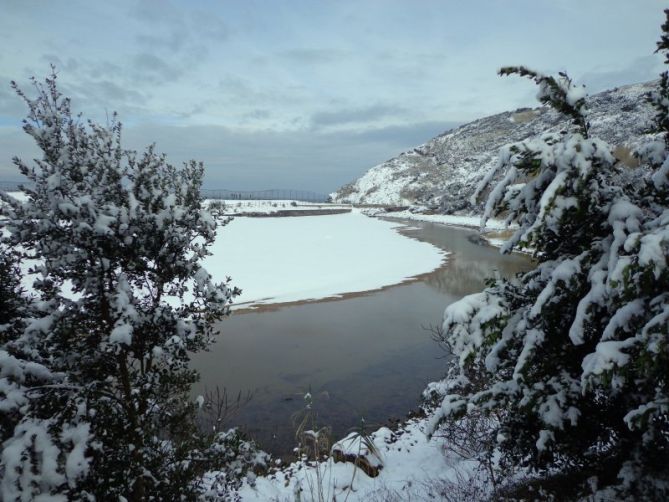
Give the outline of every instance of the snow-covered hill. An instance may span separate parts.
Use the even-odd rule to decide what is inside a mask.
[[[372,168],[356,181],[342,187],[331,195],[334,202],[399,205],[421,205],[447,213],[473,209],[468,202],[480,180],[496,161],[499,150],[503,145],[549,131],[558,131],[569,126],[569,122],[547,106],[534,109],[520,109],[483,118],[446,132],[415,148]],[[634,163],[631,151],[651,127],[654,111],[643,96],[656,86],[657,81],[620,87],[591,96],[587,100],[591,135],[600,137],[616,147],[616,156],[625,162]]]

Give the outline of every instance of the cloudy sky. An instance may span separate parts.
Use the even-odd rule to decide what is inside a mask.
[[[85,116],[104,121],[107,112],[118,111],[125,126],[125,145],[138,149],[154,141],[174,164],[192,158],[206,162],[208,188],[250,189],[289,188],[328,192],[362,174],[365,170],[460,123],[505,110],[534,105],[532,84],[518,79],[496,77],[496,70],[502,65],[523,64],[547,73],[566,70],[578,81],[588,85],[590,93],[623,84],[651,80],[662,70],[661,58],[653,54],[666,3],[659,0],[404,0],[313,1],[199,0],[94,1],[88,0],[0,0],[0,180],[20,179],[11,165],[12,155],[30,158],[38,154],[19,128],[25,110],[8,85],[11,79],[28,88],[29,76],[45,77],[51,63],[56,65],[62,89]]]

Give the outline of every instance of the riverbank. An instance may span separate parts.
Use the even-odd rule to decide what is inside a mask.
[[[303,302],[287,305],[265,305],[239,316],[238,310],[216,327],[222,331],[219,340],[209,351],[195,356],[193,367],[201,373],[203,379],[194,389],[194,397],[218,386],[226,387],[231,395],[252,390],[254,397],[227,425],[240,427],[261,443],[262,447],[279,456],[290,455],[295,444],[295,427],[292,417],[303,408],[302,396],[309,390],[312,394],[320,425],[330,426],[334,437],[342,437],[364,417],[370,429],[403,417],[416,406],[427,383],[440,377],[444,369],[443,353],[434,342],[429,327],[440,325],[445,306],[484,287],[485,279],[497,273],[509,277],[531,265],[525,256],[500,255],[496,249],[475,242],[477,231],[429,223],[414,222],[402,226],[401,233],[407,238],[429,244],[450,253],[444,265],[409,282],[330,301]]]
[[[502,247],[506,240],[510,238],[515,230],[518,228],[516,224],[508,225],[502,220],[494,219],[487,220],[485,227],[481,229],[481,215],[476,215],[472,216],[462,215],[431,214],[413,213],[407,210],[390,212],[376,211],[366,212],[368,214],[391,221],[401,221],[405,222],[412,221],[428,222],[443,225],[464,228],[476,229],[479,233],[478,238],[484,243],[498,249]],[[532,249],[522,250],[514,249],[514,253],[526,255],[532,255]]]
[[[270,304],[283,304],[317,300],[350,294],[366,292],[405,282],[439,268],[446,258],[446,253],[434,246],[402,235],[398,230],[404,224],[379,220],[354,210],[343,214],[309,217],[271,218],[252,218],[238,217],[220,229],[210,250],[212,255],[204,261],[204,266],[216,281],[225,281],[228,275],[232,277],[231,284],[242,288],[242,292],[235,300],[234,309],[245,309]]]
[[[401,230],[405,236],[427,242],[451,253],[446,265],[415,283],[396,286],[366,296],[329,303],[300,305],[265,314],[252,314],[236,317],[241,329],[252,325],[256,332],[231,336],[230,352],[240,356],[239,341],[248,342],[248,357],[241,350],[241,358],[248,361],[260,346],[268,364],[252,370],[261,374],[257,381],[271,386],[263,396],[268,401],[242,417],[237,423],[259,423],[271,430],[269,435],[250,430],[263,447],[282,435],[295,446],[295,427],[289,418],[305,406],[302,396],[309,390],[318,419],[317,426],[331,426],[332,436],[342,439],[332,448],[362,456],[372,467],[373,477],[350,462],[335,462],[334,455],[321,462],[304,459],[273,467],[268,475],[250,478],[244,481],[238,493],[243,501],[333,499],[354,501],[439,499],[458,490],[469,490],[464,497],[486,489],[484,480],[475,478],[477,464],[454,455],[440,437],[428,439],[426,433],[430,415],[406,419],[406,413],[417,406],[427,383],[440,377],[445,367],[436,345],[422,326],[439,324],[445,306],[467,294],[479,291],[484,287],[484,280],[495,272],[506,277],[531,267],[529,258],[518,255],[502,256],[495,249],[476,241],[477,231],[444,224],[415,221]],[[346,432],[360,423],[361,416],[366,419],[367,441]],[[403,417],[392,425],[381,426],[389,417]],[[267,337],[259,336],[257,330],[267,324]],[[278,418],[286,424],[285,428],[269,423]],[[218,356],[213,358],[221,368],[225,364]],[[275,370],[285,361],[285,372]],[[212,483],[215,477],[212,472],[206,479]],[[230,368],[232,375],[243,368]],[[369,450],[370,441],[378,456]],[[272,401],[272,392],[281,396]],[[384,355],[385,348],[395,357]]]
[[[475,500],[467,495],[481,494],[485,486],[470,482],[477,478],[478,463],[459,457],[445,447],[443,440],[436,438],[428,439],[426,433],[429,417],[408,419],[395,429],[383,427],[371,433],[363,440],[360,435],[353,434],[334,444],[332,450],[348,453],[349,459],[355,458],[359,465],[372,465],[375,469],[369,469],[371,476],[351,461],[335,461],[334,455],[321,462],[306,459],[270,469],[269,475],[246,478],[237,492],[241,501],[255,501],[259,502],[293,500],[313,501],[324,500],[347,500],[351,502],[418,500],[443,500],[447,494],[454,500]],[[209,473],[205,478],[213,492],[214,473]]]

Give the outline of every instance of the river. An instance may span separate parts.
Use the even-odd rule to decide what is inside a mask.
[[[430,243],[451,253],[443,267],[412,282],[338,300],[297,304],[259,312],[236,313],[219,324],[220,336],[210,351],[194,355],[192,365],[201,373],[201,382],[194,387],[194,394],[203,394],[205,390],[226,389],[232,398],[251,391],[251,400],[227,420],[226,426],[239,426],[257,440],[265,450],[277,455],[288,455],[295,443],[294,415],[304,407],[303,395],[310,390],[318,426],[330,426],[335,437],[340,437],[359,424],[362,417],[370,429],[386,424],[390,418],[401,418],[418,406],[420,395],[427,383],[443,376],[446,355],[433,340],[430,328],[439,324],[445,307],[463,296],[484,289],[484,279],[498,273],[506,277],[531,267],[529,258],[519,255],[501,256],[499,250],[477,243],[477,231],[429,223],[407,222],[411,227],[402,231],[407,235]]]

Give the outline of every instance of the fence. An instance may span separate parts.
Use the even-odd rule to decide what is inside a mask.
[[[238,200],[292,200],[308,202],[326,202],[328,198],[327,195],[309,191],[284,189],[276,189],[256,191],[237,191],[222,189],[201,189],[202,198],[209,199]],[[29,183],[18,181],[0,181],[0,190],[5,191],[17,191],[20,184],[31,185]]]
[[[0,190],[5,191],[11,192],[12,191],[18,191],[19,189],[19,185],[31,185],[28,183],[17,181],[0,181]]]
[[[328,195],[308,191],[298,190],[281,190],[277,189],[257,191],[236,191],[220,189],[221,190],[203,189],[201,192],[203,198],[210,199],[239,200],[293,200],[309,202],[327,202]]]

